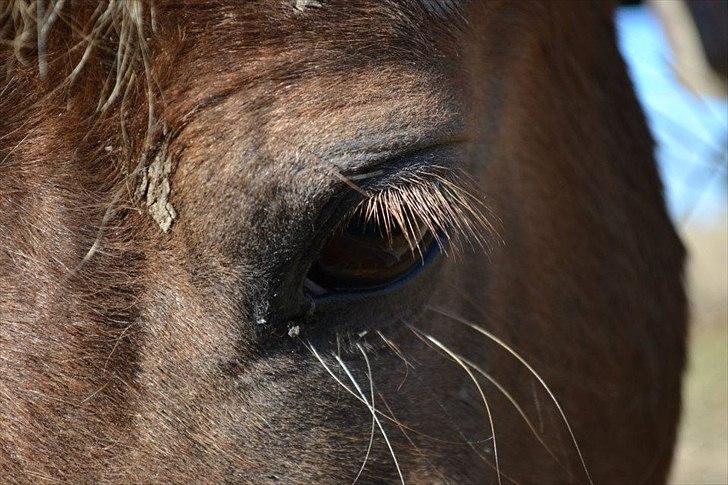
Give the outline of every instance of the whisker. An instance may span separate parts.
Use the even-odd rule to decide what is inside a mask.
[[[590,484],[593,485],[593,481],[573,431],[564,411],[556,397],[544,380],[526,360],[517,352],[502,340],[490,332],[458,316],[441,309],[430,306],[428,308],[442,315],[467,326],[487,337],[511,354],[536,378],[547,393],[559,412],[564,422],[577,453],[586,476]]]
[[[307,345],[308,348],[331,377],[345,390],[354,397],[361,402],[366,402],[348,386],[339,379],[339,378],[330,368],[325,362],[316,349],[309,343]]]
[[[377,330],[376,333],[395,354],[404,362],[406,366],[414,368],[414,365],[405,358],[403,353],[399,347],[392,341],[388,338],[379,330]]]
[[[396,344],[389,339],[383,335],[381,331],[377,330],[376,332],[378,335],[393,352],[404,362],[405,366],[405,374],[400,383],[397,387],[397,392],[401,389],[409,375],[409,369],[411,366],[414,370],[414,367],[404,356],[401,350]]]
[[[433,470],[443,481],[446,485],[450,483],[449,482],[442,472],[439,470],[425,454],[414,442],[406,431],[405,427],[399,426],[400,431],[404,436],[410,444],[418,453],[428,464]],[[384,396],[379,392],[377,394],[384,404],[388,411],[390,415],[396,417],[391,407],[388,403]]]
[[[365,396],[356,380],[351,373],[346,365],[340,357],[334,354],[334,357],[340,366],[344,371],[369,409],[383,437],[391,455],[399,476],[402,485],[405,485],[405,481],[394,451],[387,434],[377,415],[377,412],[373,402],[372,403],[368,403]],[[371,371],[368,359],[364,352],[364,355],[368,370]]]
[[[346,366],[338,355],[332,354],[354,385],[358,392],[358,395],[355,393],[338,378],[328,366],[312,345],[308,342],[308,348],[314,355],[331,377],[343,388],[361,402],[366,405],[372,414],[372,420],[379,428],[383,436],[392,456],[400,478],[403,485],[405,484],[399,465],[388,438],[377,416],[378,411],[371,405],[367,402],[366,398]],[[364,463],[352,483],[354,483],[358,480],[368,460],[373,440],[373,431],[372,432]],[[366,360],[371,379],[371,371],[367,358]],[[372,383],[372,393],[373,391],[373,381]]]
[[[476,387],[483,401],[491,430],[493,441],[493,448],[496,472],[499,485],[502,483],[498,455],[496,437],[492,415],[489,404],[480,384],[470,369],[462,360],[459,356],[432,336],[423,332],[408,324],[406,324],[410,329],[416,333],[419,333],[443,351],[460,366],[464,369]]]
[[[368,461],[371,451],[373,443],[376,424],[374,412],[372,415],[372,419],[369,442],[368,445],[364,460],[359,470],[352,483],[353,485],[357,482],[364,470]],[[363,348],[357,342],[356,346],[364,356],[367,366],[368,376],[370,388],[370,399],[373,404],[375,400],[373,380],[370,365]]]
[[[465,364],[488,380],[508,400],[521,417],[533,434],[533,435],[555,461],[564,469],[566,469],[543,439],[532,422],[528,417],[523,409],[518,403],[511,393],[497,380],[493,376],[488,373],[481,367],[469,359],[461,355],[460,357]]]
[[[438,405],[448,419],[451,425],[463,439],[465,444],[467,444],[480,459],[495,471],[495,466],[487,457],[473,445],[476,444],[486,443],[492,439],[492,437],[484,440],[468,440],[465,434],[452,417],[447,411],[447,410],[443,404],[439,399],[435,399]],[[514,485],[521,485],[516,480],[501,470],[501,477]],[[433,348],[434,351],[441,352],[439,349]],[[427,345],[430,346],[428,341]]]
[[[430,386],[428,386],[433,395],[431,396],[440,408],[452,427],[456,430],[463,440],[463,443],[453,443],[459,445],[464,444],[468,446],[480,459],[493,469],[495,470],[495,468],[488,458],[483,455],[475,446],[475,444],[481,444],[490,441],[492,437],[482,440],[470,440],[456,423],[442,402],[437,396],[435,390]],[[442,351],[434,347],[431,343],[427,341],[420,335],[413,331],[413,334],[425,344],[429,348],[433,349],[435,352],[442,353]]]
[[[493,384],[510,402],[522,418],[531,431],[534,436],[555,461],[564,469],[566,469],[553,452],[543,440],[539,433],[536,431],[535,427],[527,416],[524,411],[511,394],[493,377],[482,369],[482,368],[465,357],[461,357],[464,362],[473,369]]]
[[[305,345],[327,372],[345,391],[363,404],[367,405],[367,401],[344,383],[341,380],[331,369],[325,362],[316,349],[308,342]],[[418,435],[433,441],[448,444],[462,444],[460,443],[440,439],[422,432],[416,430],[412,428],[392,417],[375,409],[375,411],[378,415],[394,424]]]

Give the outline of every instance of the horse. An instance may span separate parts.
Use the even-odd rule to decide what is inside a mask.
[[[682,278],[684,251],[665,209],[650,135],[616,44],[612,4],[606,2],[441,0],[4,0],[0,5],[2,79],[0,86],[0,477],[7,483],[413,483],[657,483],[667,480],[679,415],[687,313]]]

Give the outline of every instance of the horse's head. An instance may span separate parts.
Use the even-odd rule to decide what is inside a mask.
[[[14,2],[6,3],[2,27],[5,78],[0,88],[0,474],[18,481],[337,483],[631,482],[663,480],[669,464],[678,410],[683,347],[682,250],[665,213],[647,131],[615,44],[611,8],[601,2],[463,2],[451,0],[190,1]]]

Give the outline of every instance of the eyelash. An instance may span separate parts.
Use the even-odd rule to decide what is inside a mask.
[[[473,185],[464,175],[450,168],[439,166],[430,166],[425,169],[421,169],[400,175],[396,179],[372,190],[361,190],[362,198],[343,220],[358,216],[369,222],[375,222],[383,231],[382,237],[392,238],[393,231],[402,231],[413,253],[417,252],[421,258],[428,248],[419,247],[419,234],[414,231],[423,227],[431,232],[441,251],[447,254],[446,246],[457,252],[463,249],[464,244],[489,250],[493,237],[498,235],[492,220],[494,217],[482,200],[475,196]]]

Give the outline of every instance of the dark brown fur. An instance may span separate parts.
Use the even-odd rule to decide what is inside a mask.
[[[660,483],[668,472],[678,419],[686,305],[681,282],[683,250],[665,213],[649,135],[615,44],[610,8],[601,2],[446,2],[410,0],[321,0],[299,9],[284,1],[158,1],[141,9],[145,33],[125,93],[102,112],[97,111],[105,80],[115,81],[115,28],[102,40],[71,85],[67,79],[84,51],[76,48],[94,10],[87,2],[69,0],[47,40],[48,78],[38,77],[37,49],[24,47],[22,64],[10,48],[1,54],[9,72],[0,89],[0,476],[6,482],[141,482],[351,483],[365,458],[372,424],[370,411],[335,382],[307,347],[309,342],[346,384],[351,384],[330,354],[338,351],[368,396],[367,365],[356,343],[369,355],[379,411],[396,417],[406,429],[382,418],[407,483],[496,483],[492,435],[478,391],[462,368],[407,327],[426,333],[496,377],[519,403],[552,453],[545,450],[504,396],[483,379],[493,416],[499,468],[504,482],[535,483],[587,482],[587,476],[562,419],[543,388],[506,350],[446,314],[456,315],[498,335],[528,360],[561,402],[594,483]],[[487,257],[476,249],[444,261],[394,294],[332,310],[311,310],[295,285],[327,227],[326,219],[347,175],[367,165],[372,152],[385,159],[410,147],[467,138],[459,164],[475,181],[499,224],[502,241]],[[170,203],[178,215],[165,234],[136,193],[142,173],[164,146],[172,163]],[[392,457],[377,429],[370,457],[358,483],[398,482]],[[377,329],[394,342],[412,368],[376,336]],[[336,325],[371,329],[363,338]],[[286,335],[293,323],[303,330],[299,339]]]

